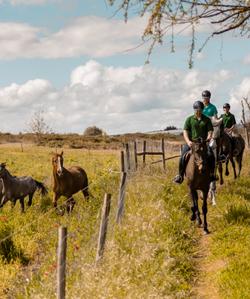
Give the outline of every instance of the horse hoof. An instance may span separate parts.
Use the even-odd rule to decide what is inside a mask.
[[[196,220],[196,216],[193,214],[190,218],[191,221],[195,221]]]
[[[213,201],[212,206],[216,206],[216,203],[214,202]]]
[[[229,173],[225,173],[226,176],[229,176]]]
[[[201,221],[197,221],[197,227],[200,227],[198,228],[202,227],[202,221],[200,220]]]
[[[208,229],[204,229],[204,230],[203,234],[206,235],[210,234],[209,233]]]
[[[56,208],[56,214],[60,216],[63,216],[65,212],[65,209],[62,207],[58,207],[60,208]]]

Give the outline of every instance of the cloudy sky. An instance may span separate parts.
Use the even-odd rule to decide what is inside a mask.
[[[191,39],[189,30],[178,30],[175,41],[175,53],[171,53],[171,40],[167,38],[162,46],[155,49],[150,59],[150,64],[145,64],[149,44],[140,46],[145,20],[133,15],[126,25],[122,15],[114,15],[115,9],[107,6],[104,0],[0,0],[0,102],[1,116],[0,131],[13,133],[27,130],[27,125],[36,111],[43,110],[46,122],[54,131],[59,133],[72,132],[82,133],[86,127],[95,125],[103,129],[109,134],[132,132],[144,132],[163,129],[169,125],[182,126],[186,117],[192,113],[192,103],[200,98],[202,90],[209,89],[212,93],[212,101],[221,113],[223,103],[230,102],[237,121],[240,122],[241,114],[240,99],[250,95],[250,43],[246,37],[237,37],[232,34],[211,39],[201,53],[197,52],[208,36],[209,26],[205,25],[200,28],[196,43],[194,66],[192,70],[188,70],[188,47]]]

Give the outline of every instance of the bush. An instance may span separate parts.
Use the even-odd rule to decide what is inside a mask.
[[[95,126],[90,127],[86,128],[83,134],[85,136],[101,136],[105,135],[105,132],[101,129]]]

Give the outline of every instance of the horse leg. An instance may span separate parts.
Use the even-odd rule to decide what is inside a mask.
[[[57,205],[57,201],[60,196],[56,193],[54,191],[53,198],[53,205],[56,209]]]
[[[24,213],[24,197],[20,197],[20,200],[19,198],[21,207],[21,212]]]
[[[12,200],[11,201],[11,209],[13,209],[15,207],[16,203],[16,199]]]
[[[223,173],[222,164],[223,163],[219,162],[218,167],[220,180],[220,184],[221,186],[224,182],[223,177]]]
[[[201,221],[200,214],[198,206],[198,194],[196,190],[191,190],[190,192],[192,201],[192,205],[191,209],[192,213],[190,220],[191,218],[191,221],[193,221],[197,220],[198,225],[201,225]]]
[[[236,173],[235,164],[233,156],[229,156],[231,157],[229,158],[233,168],[234,175],[234,179],[238,178],[237,177]]]
[[[31,206],[32,205],[32,201],[34,193],[35,192],[29,194],[28,206]]]
[[[75,201],[73,197],[72,196],[68,198],[66,202],[66,206],[67,212],[68,214],[72,212],[75,204]]]
[[[242,166],[242,162],[243,152],[241,152],[237,157],[236,155],[236,159],[238,166],[238,176],[236,177],[240,177],[241,170]]]
[[[209,194],[209,195],[211,199],[212,205],[215,206],[216,204],[215,196],[216,194],[216,182],[214,181],[210,183]]]
[[[207,226],[207,199],[208,191],[203,191],[203,202],[202,207],[203,215],[204,223],[203,227],[204,231],[204,234],[208,234],[209,232]]]
[[[84,197],[87,201],[89,198],[89,194],[88,187],[87,187],[83,189],[82,192],[84,196]]]

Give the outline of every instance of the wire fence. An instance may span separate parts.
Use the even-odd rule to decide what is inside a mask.
[[[145,141],[124,144],[124,151],[121,151],[120,156],[120,170],[109,168],[104,171],[97,179],[89,183],[88,187],[92,187],[101,183],[104,178],[115,175],[120,175],[120,182],[117,194],[118,198],[115,216],[115,222],[112,222],[113,225],[108,228],[111,200],[115,205],[115,196],[108,194],[104,195],[104,202],[101,216],[101,208],[97,209],[93,216],[95,220],[94,225],[90,230],[91,231],[89,239],[84,241],[84,248],[92,248],[93,252],[96,250],[95,259],[95,265],[97,266],[99,261],[101,260],[105,250],[105,243],[107,236],[107,232],[109,232],[109,236],[114,234],[115,228],[115,223],[122,224],[122,219],[124,215],[125,206],[126,188],[128,182],[136,173],[138,169],[138,161],[136,153],[137,149],[145,148]],[[66,226],[58,225],[59,235],[59,242],[57,254],[58,261],[49,268],[48,272],[57,273],[57,298],[65,298],[66,274],[66,270],[69,275],[73,274],[75,270],[79,268],[79,259],[67,259],[67,253],[66,244],[74,244],[78,241],[79,233],[74,231],[68,231]],[[0,245],[7,240],[20,234],[25,233],[29,227],[34,226],[38,228],[42,226],[42,224],[51,214],[56,212],[60,215],[64,214],[65,208],[68,204],[66,199],[62,204],[58,205],[57,211],[54,207],[49,208],[47,211],[36,217],[31,221],[27,223],[19,229],[12,232],[0,240]],[[160,141],[148,142],[148,147],[147,151],[159,151],[159,148],[164,151],[164,155],[162,155],[162,159],[158,161],[149,162],[155,164],[169,158],[165,158],[165,148],[161,139]],[[81,223],[83,215],[81,210],[74,210],[74,216]],[[48,243],[51,238],[55,239],[55,230],[48,231],[47,237]],[[83,255],[82,253],[80,259],[84,264],[84,259],[88,256],[87,249]],[[91,198],[100,202],[100,198],[98,198],[91,193]],[[36,272],[39,271],[39,267],[32,269]],[[178,157],[180,156],[179,155],[171,156],[170,159]],[[164,175],[158,177],[165,179]]]

